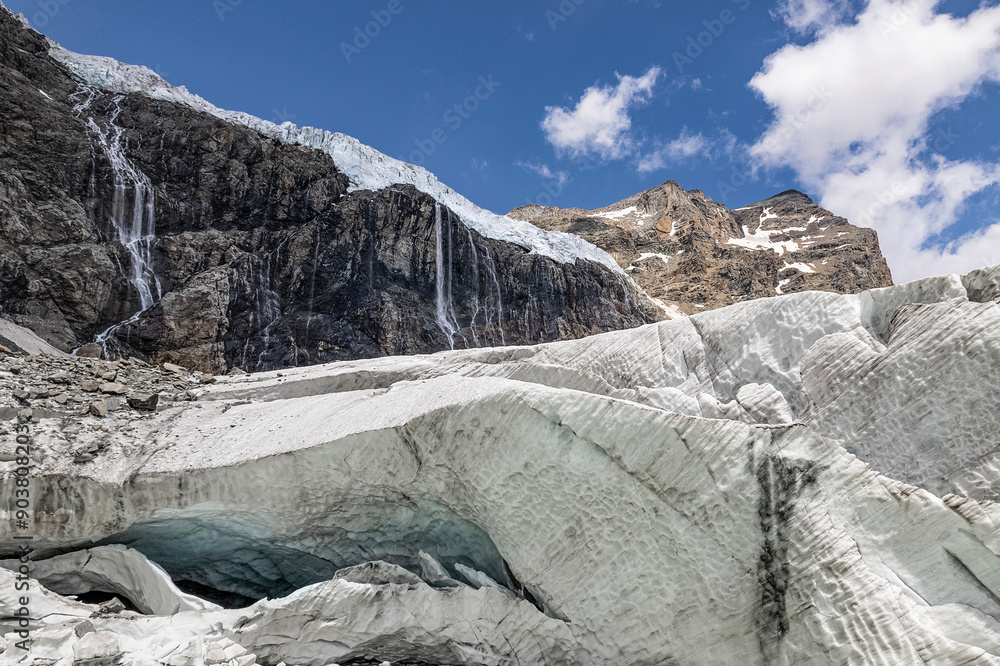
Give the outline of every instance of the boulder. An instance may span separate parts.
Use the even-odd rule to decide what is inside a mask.
[[[99,359],[103,357],[103,349],[99,344],[93,343],[86,343],[78,348],[75,353],[78,357]]]
[[[95,666],[112,663],[123,653],[120,640],[116,634],[106,631],[99,631],[85,634],[73,644],[74,663],[83,666]]]
[[[136,393],[128,396],[128,404],[134,409],[146,411],[155,411],[159,401],[159,394],[155,393]]]

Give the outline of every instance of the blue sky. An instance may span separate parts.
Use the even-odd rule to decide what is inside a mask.
[[[421,164],[479,205],[500,212],[531,202],[589,208],[604,206],[671,178],[735,208],[794,186],[855,222],[876,228],[898,280],[1000,263],[998,182],[1000,175],[1000,6],[957,0],[716,0],[698,3],[657,0],[511,0],[501,3],[436,0],[315,1],[199,0],[165,3],[132,3],[108,0],[4,0],[8,7],[25,14],[33,26],[70,49],[147,66],[223,108],[346,133],[394,157]]]

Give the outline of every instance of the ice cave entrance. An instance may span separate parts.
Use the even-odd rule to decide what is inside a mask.
[[[451,578],[465,581],[456,564],[479,571],[521,596],[539,605],[515,578],[492,540],[482,529],[445,507],[429,503],[381,506],[359,498],[360,511],[345,506],[344,516],[331,516],[325,525],[283,524],[265,513],[219,508],[192,508],[159,512],[156,517],[133,524],[128,530],[101,541],[99,545],[123,544],[137,550],[167,571],[176,584],[184,591],[228,607],[243,607],[262,598],[279,598],[305,586],[329,579],[340,569],[376,560],[394,563],[420,575],[419,552],[424,551],[442,564]]]

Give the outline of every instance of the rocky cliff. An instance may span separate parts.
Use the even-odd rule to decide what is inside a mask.
[[[242,114],[224,112],[145,69],[67,52],[27,27],[0,6],[0,312],[66,352],[97,341],[109,356],[128,355],[218,372],[234,367],[260,370],[335,360],[572,338],[642,324],[653,309],[606,255],[572,237],[524,230],[531,225],[482,212],[424,172],[385,157],[347,137],[284,125],[280,127]]]
[[[696,190],[685,191],[674,180],[606,207],[591,211],[575,208],[563,209],[533,205],[512,210],[510,216],[529,221],[544,229],[574,233],[609,252],[649,295],[673,310],[689,314],[746,300],[811,290],[852,293],[893,284],[874,230],[857,227],[815,204],[806,194],[792,190],[732,211]]]

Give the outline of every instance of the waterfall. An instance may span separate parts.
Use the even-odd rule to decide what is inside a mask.
[[[465,227],[472,257],[472,281],[475,286],[469,308],[472,312],[469,328],[472,334],[472,345],[477,346],[494,344],[506,345],[503,327],[503,305],[500,285],[497,274],[495,261],[488,248],[478,248],[470,229]],[[446,209],[448,217],[443,218],[440,204],[435,203],[436,259],[436,321],[439,328],[447,337],[450,347],[454,349],[455,335],[460,335],[468,348],[470,342],[461,332],[454,309],[453,292],[453,250],[451,213]],[[477,325],[481,327],[482,340],[476,331]],[[494,336],[489,336],[490,329],[495,327]],[[447,230],[443,227],[447,220]]]
[[[452,298],[452,261],[450,229],[450,223],[448,230],[448,259],[447,276],[445,272],[445,263],[443,229],[443,224],[440,204],[435,202],[436,259],[436,321],[442,332],[447,336],[450,348],[454,350],[454,337],[458,330],[458,326],[453,307]]]
[[[317,220],[315,223],[313,246],[313,252],[309,292],[307,308],[307,316],[305,326],[305,344],[309,344],[311,323],[314,313],[317,269],[319,264],[321,236],[320,222]]]
[[[479,347],[479,343],[475,330],[476,320],[481,311],[483,315],[483,328],[482,333],[484,344],[491,345],[488,334],[492,325],[499,334],[499,338],[494,334],[492,345],[496,346],[498,338],[501,346],[506,345],[502,322],[503,312],[501,290],[497,275],[495,261],[487,248],[479,249],[476,245],[470,228],[466,227],[468,238],[472,253],[473,265],[473,277],[476,287],[473,303],[474,312],[470,325],[473,335],[474,344]],[[480,265],[481,262],[487,276],[487,283],[483,283]],[[491,312],[490,305],[492,300],[494,304]]]
[[[262,351],[258,354],[256,369],[262,369],[263,365],[271,351],[271,334],[275,325],[280,320],[281,312],[278,294],[273,290],[274,280],[274,268],[273,253],[269,253],[265,259],[263,271],[258,270],[258,276],[254,309],[261,322],[266,321],[266,325],[260,330],[260,334],[263,347]],[[276,251],[280,260],[281,249],[280,244]]]
[[[252,306],[249,311],[251,331],[255,331],[260,343],[253,366],[255,370],[267,370],[268,357],[277,346],[272,342],[272,334],[282,315],[281,299],[277,291],[279,277],[276,273],[282,265],[282,250],[290,238],[286,237],[280,241],[274,249],[262,258],[254,257],[248,266],[247,279],[248,288],[251,292]],[[255,334],[248,331],[241,356],[241,368],[250,369],[250,343]]]
[[[496,317],[496,327],[500,333],[501,346],[506,346],[505,336],[503,329],[503,305],[500,284],[497,277],[496,264],[488,249],[484,253],[484,265],[489,275],[491,282],[487,287],[488,291],[491,287],[495,292],[496,302],[495,311]],[[488,308],[486,312],[487,324],[492,320]]]
[[[155,240],[155,195],[151,180],[127,158],[123,129],[116,123],[120,112],[120,96],[113,100],[113,110],[102,126],[91,116],[87,117],[86,127],[112,168],[114,184],[109,221],[115,233],[115,238],[130,255],[129,269],[122,271],[139,298],[139,309],[126,320],[110,327],[98,335],[96,339],[108,356],[121,350],[116,341],[117,332],[122,326],[134,322],[162,296],[161,286],[153,268],[152,247]],[[89,110],[94,98],[93,90],[77,92],[86,97],[75,104],[73,109],[79,116]]]
[[[471,230],[466,226],[467,235],[472,255],[472,259],[473,281],[476,286],[473,296],[473,313],[470,322],[470,328],[473,338],[473,343],[476,347],[480,346],[477,334],[475,329],[476,325],[476,320],[480,311],[480,304],[479,293],[480,277],[478,265],[479,261],[477,249],[472,236]]]

